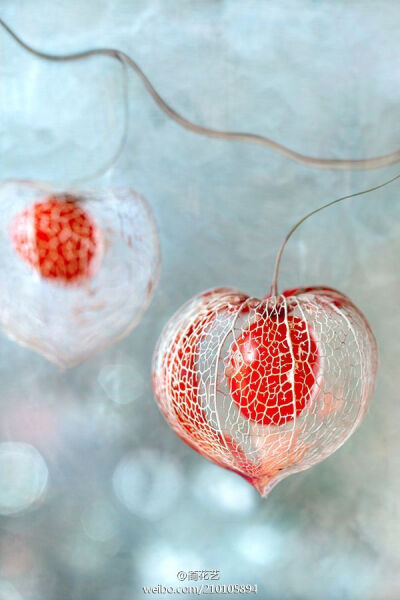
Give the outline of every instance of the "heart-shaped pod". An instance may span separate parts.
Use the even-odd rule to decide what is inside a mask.
[[[114,343],[126,335],[137,324],[148,305],[159,276],[160,256],[157,230],[149,205],[140,195],[129,189],[105,189],[89,191],[72,190],[67,192],[29,181],[11,180],[0,184],[1,225],[0,260],[1,285],[0,290],[0,321],[5,332],[15,340],[36,350],[62,367],[69,367],[86,359],[99,350]]]
[[[294,290],[259,300],[230,288],[215,289],[197,296],[184,305],[169,321],[161,334],[153,360],[153,381],[156,398],[163,414],[174,431],[193,448],[214,462],[243,476],[264,496],[281,480],[289,474],[304,470],[319,462],[337,450],[355,430],[365,415],[374,387],[377,368],[377,351],[375,339],[365,318],[346,296],[334,290],[320,287]]]

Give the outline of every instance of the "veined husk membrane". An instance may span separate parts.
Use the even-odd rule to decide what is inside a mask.
[[[327,457],[340,447],[359,425],[365,415],[374,388],[377,368],[377,349],[374,337],[364,316],[346,296],[334,290],[322,287],[292,290],[258,300],[231,288],[214,289],[196,296],[182,307],[165,326],[155,351],[153,363],[153,380],[156,398],[163,414],[174,431],[194,449],[212,461],[243,476],[264,496],[281,480],[290,474],[307,469]]]

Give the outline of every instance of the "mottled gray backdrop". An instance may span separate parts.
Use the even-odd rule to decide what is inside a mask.
[[[129,184],[149,199],[160,229],[163,263],[161,280],[152,303],[142,322],[126,340],[64,374],[39,355],[0,337],[0,600],[135,600],[143,597],[142,585],[175,584],[178,570],[220,569],[220,583],[258,584],[262,600],[398,600],[400,594],[399,364],[400,360],[400,183],[322,212],[302,227],[290,243],[282,263],[281,286],[326,284],[347,293],[369,318],[380,347],[380,368],[376,393],[366,422],[342,449],[312,470],[287,478],[263,501],[240,477],[217,468],[183,444],[164,423],[151,394],[150,365],[152,351],[165,320],[188,298],[206,288],[228,284],[255,295],[263,295],[269,287],[275,253],[288,227],[304,213],[333,198],[379,183],[400,171],[400,165],[370,172],[339,172],[307,169],[261,147],[201,138],[179,128],[160,112],[133,73],[130,79],[130,131],[127,146],[108,178]],[[359,158],[392,152],[400,147],[400,4],[394,0],[340,0],[328,2],[305,0],[0,0],[0,13],[29,43],[49,51],[72,51],[92,46],[115,45],[133,56],[169,103],[194,121],[218,128],[262,133],[296,150],[318,156]],[[122,129],[121,67],[106,58],[73,65],[48,65],[26,56],[0,31],[0,177],[71,178],[89,174],[113,153]]]

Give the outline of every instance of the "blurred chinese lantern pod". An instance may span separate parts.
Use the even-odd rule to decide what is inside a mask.
[[[71,366],[88,358],[97,351],[114,343],[126,335],[138,322],[149,303],[159,275],[160,258],[158,236],[152,213],[146,201],[133,190],[110,190],[59,192],[47,186],[27,181],[12,180],[0,184],[1,224],[3,232],[0,244],[0,320],[6,333],[17,341],[36,350],[63,367]]]
[[[276,483],[288,475],[308,468],[327,457],[343,444],[360,423],[366,412],[374,387],[377,365],[377,352],[375,339],[365,318],[346,296],[328,288],[310,288],[293,290],[259,300],[230,288],[214,289],[195,297],[180,309],[167,324],[158,342],[153,361],[153,380],[156,397],[165,418],[177,434],[193,448],[214,462],[243,476],[264,496]]]

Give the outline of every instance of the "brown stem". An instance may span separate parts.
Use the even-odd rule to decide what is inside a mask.
[[[283,252],[289,239],[301,224],[315,214],[339,202],[375,191],[386,186],[400,178],[400,174],[397,174],[396,176],[388,180],[383,183],[362,191],[350,194],[331,201],[324,205],[323,205],[307,214],[298,221],[289,231],[285,237],[280,247],[276,258],[272,282],[270,290],[271,296],[278,296],[278,279],[281,260]]]
[[[23,48],[30,53],[42,59],[56,62],[80,60],[92,56],[108,56],[116,59],[133,70],[139,77],[156,104],[166,115],[182,127],[196,134],[202,135],[207,137],[262,145],[296,162],[308,167],[324,169],[345,170],[364,170],[381,168],[400,162],[400,150],[382,156],[360,159],[337,159],[321,158],[304,155],[266,137],[258,134],[217,130],[202,126],[194,123],[177,112],[161,97],[137,63],[127,54],[117,49],[109,48],[103,48],[91,49],[67,55],[56,55],[43,52],[32,47],[22,40],[1,18],[0,26]]]

